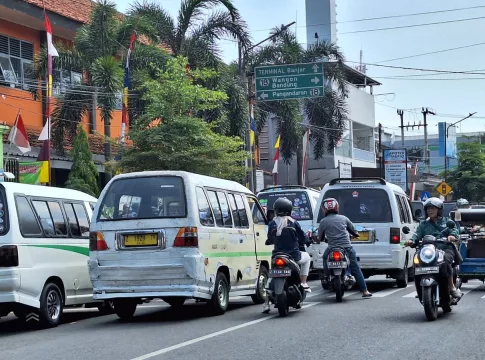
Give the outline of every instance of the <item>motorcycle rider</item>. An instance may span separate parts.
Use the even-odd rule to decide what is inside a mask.
[[[273,254],[280,252],[290,255],[294,261],[301,265],[300,277],[302,286],[306,292],[312,292],[307,283],[307,280],[310,268],[310,263],[311,259],[309,254],[304,251],[304,244],[309,245],[309,242],[299,223],[291,217],[293,206],[292,202],[286,198],[278,198],[274,203],[273,207],[276,215],[273,220],[268,223],[268,238],[265,245],[274,245]],[[270,309],[269,299],[267,295],[262,312],[269,313]]]
[[[442,237],[441,231],[447,228],[446,224],[448,220],[446,217],[443,217],[443,201],[435,197],[431,197],[424,203],[424,210],[428,217],[427,219],[420,223],[412,239],[406,241],[404,245],[408,246],[418,241],[428,234],[439,238]],[[461,258],[454,244],[445,244],[439,243],[435,246],[445,252],[444,257],[444,266],[440,267],[440,272],[448,278],[449,289],[452,296],[458,299],[463,295],[454,285],[452,264],[454,260],[458,265],[461,261]],[[448,240],[455,242],[459,236],[458,228],[448,229],[449,233]]]
[[[321,243],[326,237],[328,242],[328,246],[323,255],[324,261],[324,271],[326,276],[328,276],[328,269],[326,259],[331,248],[338,247],[345,249],[350,261],[351,274],[354,276],[361,292],[363,292],[363,297],[371,297],[372,295],[367,288],[365,280],[357,260],[356,253],[351,244],[350,238],[350,234],[357,238],[359,235],[352,222],[345,216],[339,214],[339,205],[336,199],[332,198],[323,199],[322,206],[324,217],[319,224],[318,235]]]
[[[467,199],[461,198],[459,199],[458,199],[456,203],[456,207],[455,210],[458,209],[470,209],[471,207]]]

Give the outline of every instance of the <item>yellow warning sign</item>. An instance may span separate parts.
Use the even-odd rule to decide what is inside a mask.
[[[438,193],[439,193],[444,196],[446,196],[453,190],[450,185],[443,181],[438,185],[436,189]]]

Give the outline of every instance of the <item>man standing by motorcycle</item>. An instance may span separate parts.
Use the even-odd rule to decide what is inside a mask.
[[[302,286],[306,292],[312,292],[307,283],[311,263],[311,258],[309,254],[304,251],[304,245],[309,242],[299,223],[291,217],[293,206],[292,202],[286,198],[279,198],[273,203],[274,211],[276,216],[268,223],[268,238],[265,243],[267,245],[274,245],[273,254],[280,252],[290,255],[294,261],[301,265],[300,277]],[[269,314],[270,308],[269,299],[267,296],[261,312]]]
[[[357,237],[359,236],[352,222],[345,216],[339,214],[339,205],[336,199],[332,198],[323,199],[322,206],[324,217],[319,224],[318,235],[320,242],[324,241],[326,235],[328,246],[323,255],[325,276],[328,277],[328,269],[326,261],[330,249],[334,247],[341,247],[347,252],[350,262],[351,273],[355,278],[361,292],[363,292],[363,297],[371,297],[372,295],[368,290],[366,284],[365,279],[358,263],[356,253],[351,244],[350,235]]]
[[[427,235],[431,235],[441,239],[442,235],[442,231],[447,229],[447,218],[443,216],[443,201],[435,197],[431,197],[424,203],[424,210],[428,217],[425,221],[421,222],[411,240],[406,240],[405,245],[408,246],[418,241]],[[444,251],[444,263],[440,270],[441,273],[448,278],[449,289],[452,296],[457,299],[461,298],[462,294],[454,285],[452,264],[454,260],[459,265],[461,258],[456,248],[453,244],[446,244],[438,243],[437,248]],[[448,229],[449,233],[448,240],[454,242],[458,240],[459,234],[458,228]]]

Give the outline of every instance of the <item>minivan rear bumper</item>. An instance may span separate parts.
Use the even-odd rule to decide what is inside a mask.
[[[4,268],[0,270],[0,303],[11,302],[20,302],[18,291],[21,285],[20,280],[20,271],[16,268]]]
[[[184,264],[173,264],[145,265],[138,264],[132,265],[99,265],[98,260],[89,260],[88,264],[90,276],[93,287],[93,298],[96,300],[103,300],[117,298],[152,298],[178,296],[190,298],[195,298],[210,299],[213,291],[213,285],[210,281],[206,281],[196,278],[196,274],[200,273],[198,267],[204,265],[199,263],[195,258],[190,258],[193,262],[188,270]],[[190,259],[185,258],[185,263]]]
[[[363,269],[403,269],[405,264],[406,256],[403,255],[407,254],[401,250],[392,250],[390,254],[359,254],[357,249],[356,249],[359,260],[360,267]],[[411,263],[408,263],[408,267]]]

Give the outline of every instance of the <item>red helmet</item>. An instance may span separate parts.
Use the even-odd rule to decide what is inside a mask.
[[[325,216],[330,213],[339,213],[339,206],[338,201],[334,198],[326,198],[328,199],[324,199],[322,204],[323,206],[324,214]]]

